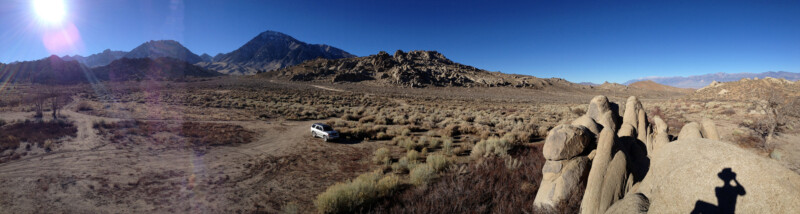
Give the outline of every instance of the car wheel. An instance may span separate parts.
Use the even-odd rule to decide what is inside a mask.
[[[323,140],[324,142],[328,142],[329,140],[328,136],[323,136]]]
[[[315,132],[312,131],[311,134],[313,138],[316,138],[317,137],[315,133]]]

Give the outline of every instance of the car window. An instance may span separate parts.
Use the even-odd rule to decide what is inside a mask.
[[[322,126],[324,131],[333,131],[333,129],[329,126]]]

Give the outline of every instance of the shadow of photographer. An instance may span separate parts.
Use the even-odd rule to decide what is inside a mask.
[[[710,203],[700,200],[696,202],[694,210],[691,212],[692,214],[707,213],[735,213],[735,210],[738,196],[744,196],[746,193],[744,187],[740,184],[736,178],[736,174],[729,168],[724,168],[718,175],[719,178],[724,181],[723,186],[715,188],[715,192],[718,202],[716,206]],[[735,185],[730,185],[732,180]]]

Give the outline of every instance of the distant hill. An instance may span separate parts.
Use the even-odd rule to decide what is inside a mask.
[[[216,70],[219,72],[227,74],[240,74],[251,75],[263,71],[270,71],[302,63],[304,61],[318,58],[333,59],[347,58],[356,56],[345,51],[328,45],[320,44],[308,44],[283,33],[272,31],[267,31],[258,35],[244,45],[230,53],[218,55],[212,58],[212,62],[205,62],[197,65]]]
[[[307,61],[298,65],[270,72],[259,74],[259,76],[286,79],[297,81],[357,82],[368,82],[376,84],[383,84],[415,87],[436,86],[445,86],[468,87],[476,86],[493,87],[510,87],[543,88],[551,86],[559,86],[581,88],[589,88],[560,79],[555,78],[543,79],[531,76],[506,74],[498,72],[491,72],[473,67],[456,63],[448,59],[443,55],[435,51],[413,51],[406,53],[399,50],[392,56],[383,51],[375,55],[355,58],[333,59],[318,59]]]
[[[627,85],[636,82],[646,80],[651,80],[657,83],[670,86],[682,88],[693,88],[698,89],[710,84],[712,81],[724,82],[737,81],[744,78],[764,78],[769,77],[786,79],[792,81],[800,80],[800,73],[796,73],[779,71],[777,72],[749,73],[718,73],[685,77],[648,77],[631,80],[623,83]]]
[[[93,75],[89,68],[76,61],[66,61],[54,55],[43,59],[0,65],[0,80],[4,82],[28,82],[44,84],[71,84],[83,82],[88,82],[89,79],[93,79]]]
[[[161,40],[157,41],[149,41],[135,48],[125,55],[124,57],[133,59],[138,58],[150,58],[152,59],[164,57],[168,57],[180,60],[193,64],[204,61],[201,57],[193,53],[178,42],[171,40]]]
[[[86,57],[79,55],[67,56],[62,57],[63,60],[68,61],[77,61],[89,67],[95,67],[107,65],[113,61],[121,58],[128,53],[124,51],[114,51],[107,49],[100,53],[90,55]]]
[[[93,69],[93,71],[98,78],[104,80],[116,81],[137,80],[176,80],[183,79],[187,77],[209,77],[222,75],[218,73],[177,59],[166,57],[152,59],[150,58],[138,58],[134,59],[124,58],[113,62],[108,65]]]
[[[665,85],[657,83],[651,80],[643,80],[645,81],[640,81],[628,84],[628,87],[655,91],[672,92],[680,92],[689,93],[694,91],[694,89],[680,88]]]
[[[784,79],[780,79],[768,77],[767,78],[751,79],[742,79],[738,81],[724,82],[713,82],[707,86],[699,89],[693,93],[692,98],[700,100],[706,100],[713,99],[747,101],[770,99],[768,98],[775,94],[790,97],[800,97],[800,81],[791,81]]]
[[[583,85],[592,86],[600,86],[600,84],[589,82],[581,82],[577,84]]]
[[[165,57],[153,59],[147,58],[139,58],[135,59],[123,58],[116,60],[105,66],[90,68],[76,61],[66,61],[55,55],[44,59],[7,64],[0,64],[0,81],[19,83],[60,84],[94,83],[105,80],[115,81],[138,80],[180,80],[189,77],[208,77],[222,75],[216,72],[208,70],[180,60]]]

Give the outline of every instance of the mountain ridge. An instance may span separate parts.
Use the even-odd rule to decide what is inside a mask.
[[[199,66],[216,70],[221,73],[240,75],[250,75],[262,72],[274,70],[298,64],[308,60],[319,58],[337,59],[355,57],[355,56],[345,51],[329,45],[321,44],[309,44],[298,40],[291,36],[275,31],[267,31],[259,34],[237,49],[231,52],[217,55],[213,57],[211,62],[204,62],[198,63]]]
[[[800,80],[800,73],[787,72],[783,71],[768,71],[770,72],[754,73],[726,73],[722,72],[700,75],[694,75],[685,77],[681,76],[665,77],[646,77],[630,80],[624,83],[625,85],[644,80],[651,80],[657,83],[680,88],[691,88],[698,89],[708,85],[713,81],[722,82],[726,82],[737,81],[746,78],[764,78],[768,77],[777,78],[782,78],[793,81]]]
[[[123,57],[129,52],[123,51],[113,51],[109,49],[105,49],[105,50],[99,53],[93,54],[85,57],[80,55],[75,55],[69,56],[69,55],[61,57],[64,61],[77,61],[89,67],[95,67],[107,65],[116,60]]]
[[[153,59],[163,57],[168,57],[184,61],[193,64],[204,61],[201,57],[195,54],[178,42],[174,40],[151,40],[140,45],[129,52],[123,58],[149,58]]]

